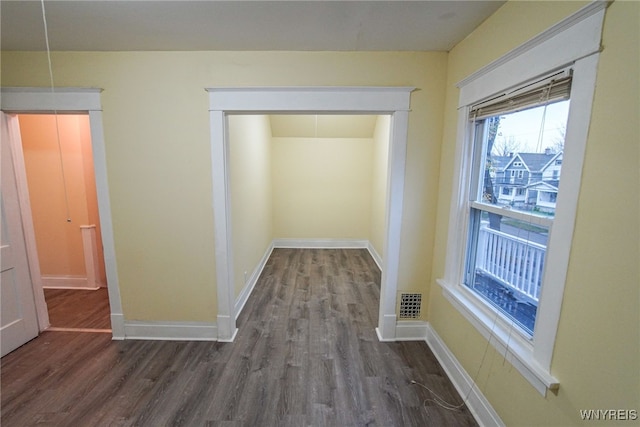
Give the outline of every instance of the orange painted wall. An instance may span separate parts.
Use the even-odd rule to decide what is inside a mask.
[[[64,172],[64,182],[57,138],[56,119],[55,115],[18,115],[19,119],[28,185],[41,271],[43,276],[61,276],[86,277],[82,238],[80,225],[96,224],[98,237],[100,236],[89,124],[89,118],[85,115],[59,115],[57,126],[60,137],[60,142]],[[104,266],[100,265],[98,275],[102,283],[106,284]],[[101,241],[98,240],[99,259],[103,260]],[[65,196],[64,184],[66,184],[68,211]],[[71,218],[71,222],[67,222],[67,217]]]

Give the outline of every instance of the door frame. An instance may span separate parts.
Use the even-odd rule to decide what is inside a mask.
[[[410,95],[415,88],[409,87],[247,87],[241,88],[207,88],[209,102],[215,241],[215,251],[218,307],[217,322],[218,340],[231,342],[237,334],[234,290],[232,228],[230,211],[228,115],[235,114],[363,114],[387,115],[391,116],[386,204],[386,227],[382,266],[379,317],[376,331],[380,341],[394,341],[396,336],[396,305],[398,284],[403,206]]]
[[[108,185],[106,163],[106,155],[104,139],[101,100],[101,89],[93,88],[56,88],[53,93],[51,89],[22,87],[18,88],[1,88],[0,108],[4,112],[10,114],[25,113],[67,113],[88,114],[89,118],[97,197],[104,253],[104,257],[111,316],[112,337],[115,341],[124,339],[124,324],[118,279]],[[26,221],[25,217],[31,218],[30,204],[20,203],[23,214],[23,225],[27,240],[29,264],[39,266],[35,247],[35,234],[32,221]],[[43,315],[47,311],[41,280],[32,280],[37,309],[40,332],[49,326],[48,315]],[[21,149],[14,149],[14,158],[24,169],[24,159]],[[21,174],[15,178],[26,188],[26,174]]]

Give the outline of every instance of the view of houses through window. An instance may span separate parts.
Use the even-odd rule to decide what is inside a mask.
[[[533,335],[544,270],[545,257],[549,231],[554,218],[564,151],[564,135],[568,113],[569,99],[543,106],[539,106],[516,112],[475,120],[475,133],[474,162],[470,204],[471,208],[465,285],[517,324],[529,335]]]

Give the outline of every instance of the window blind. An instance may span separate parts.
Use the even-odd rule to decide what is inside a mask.
[[[555,102],[563,100],[569,99],[570,95],[572,78],[571,74],[571,70],[564,70],[540,80],[538,80],[526,86],[512,92],[502,94],[489,100],[471,106],[469,113],[469,120],[476,120],[519,111]]]

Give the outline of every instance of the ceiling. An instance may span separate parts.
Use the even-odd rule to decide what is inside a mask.
[[[156,1],[44,0],[45,13],[51,50],[87,51],[196,50],[266,51],[271,50],[314,51],[448,51],[502,5],[505,1],[329,1],[325,0],[305,1],[219,1]],[[42,4],[36,0],[1,0],[0,5],[1,50],[46,50]]]

